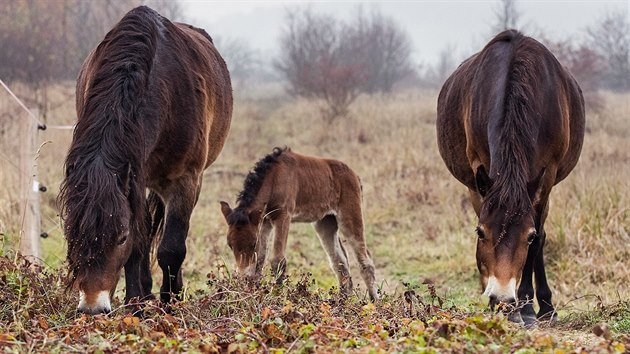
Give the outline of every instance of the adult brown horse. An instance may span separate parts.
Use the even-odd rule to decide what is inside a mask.
[[[185,257],[189,219],[200,192],[203,171],[216,159],[224,144],[230,126],[232,109],[232,88],[227,67],[206,31],[189,25],[171,22],[148,7],[141,6],[127,13],[84,62],[77,82],[76,97],[78,120],[65,163],[65,176],[59,197],[68,247],[67,256],[71,278],[69,285],[80,289],[79,311],[92,314],[111,311],[110,298],[118,281],[121,268],[125,268],[126,290],[125,300],[151,298],[150,250],[154,239],[162,240],[157,248],[157,260],[163,272],[161,299],[166,302],[182,289],[182,263]]]
[[[529,325],[535,322],[536,316],[533,305],[534,291],[532,279],[535,274],[536,296],[539,306],[538,318],[553,318],[555,312],[545,274],[543,251],[546,236],[544,225],[548,212],[549,195],[553,186],[568,176],[578,161],[583,142],[585,119],[582,93],[577,83],[542,44],[513,30],[508,30],[497,35],[480,52],[463,62],[444,84],[438,99],[437,135],[440,154],[453,176],[469,188],[472,203],[479,218],[476,256],[482,287],[490,298],[491,307],[498,303],[515,304],[520,302],[519,311],[513,312],[511,319],[520,322],[521,318]]]

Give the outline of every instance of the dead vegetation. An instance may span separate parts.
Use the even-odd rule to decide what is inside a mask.
[[[61,178],[63,158],[72,132],[49,129],[42,133],[42,141],[52,141],[43,147],[39,162],[42,182],[50,188],[41,198],[44,209],[43,228],[51,236],[43,241],[46,267],[35,271],[14,256],[17,235],[7,224],[0,239],[0,346],[9,351],[98,351],[103,352],[136,351],[285,351],[454,351],[551,351],[554,347],[567,351],[622,352],[630,346],[627,335],[630,330],[630,248],[630,181],[630,100],[627,94],[603,93],[604,109],[587,114],[588,129],[581,159],[573,174],[552,190],[546,254],[549,280],[560,315],[559,324],[526,332],[487,312],[480,292],[474,260],[474,216],[464,188],[450,176],[438,155],[435,140],[435,92],[411,90],[392,94],[359,96],[348,115],[328,125],[319,118],[316,103],[289,99],[281,95],[237,96],[232,129],[222,156],[206,173],[202,194],[193,217],[184,269],[187,288],[184,302],[173,305],[168,312],[157,304],[149,304],[142,318],[131,317],[122,305],[112,316],[89,318],[75,314],[76,294],[62,292],[65,250],[54,201]],[[362,288],[351,299],[341,299],[331,287],[336,282],[312,227],[303,224],[291,229],[287,254],[291,282],[279,288],[265,282],[260,288],[249,289],[229,276],[232,265],[218,200],[232,200],[241,187],[242,177],[256,160],[276,146],[286,145],[307,154],[335,157],[347,163],[362,177],[367,241],[373,251],[379,285],[386,296],[376,307],[366,303]],[[61,92],[50,94],[66,103],[50,112],[48,124],[73,123],[73,101]],[[8,201],[16,195],[9,186],[0,190],[0,216],[16,214]],[[10,170],[2,168],[0,178],[4,186],[10,185]],[[8,159],[12,157],[4,135],[0,147]],[[590,331],[601,322],[607,324],[598,337]],[[305,276],[296,269],[312,272],[313,276]],[[71,83],[62,90],[72,91]]]

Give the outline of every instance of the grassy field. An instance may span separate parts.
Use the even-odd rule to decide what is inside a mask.
[[[297,351],[302,352],[357,351],[361,352],[452,351],[534,352],[551,350],[621,352],[630,347],[630,139],[630,94],[603,93],[605,108],[587,115],[587,132],[581,160],[572,174],[552,190],[546,253],[547,272],[561,320],[554,325],[542,324],[532,331],[519,328],[486,310],[487,299],[482,297],[474,258],[476,218],[468,201],[466,189],[449,174],[438,154],[434,128],[437,92],[412,90],[389,95],[362,96],[351,108],[351,114],[329,124],[319,117],[317,103],[287,98],[278,86],[235,91],[235,109],[230,137],[218,161],[206,171],[203,190],[192,220],[185,265],[186,300],[165,310],[151,303],[142,319],[130,317],[122,306],[109,317],[86,318],[75,313],[77,293],[64,294],[61,284],[64,270],[65,246],[54,201],[62,176],[62,164],[72,131],[48,130],[42,134],[43,147],[39,159],[41,180],[50,190],[42,195],[43,227],[51,236],[43,241],[45,267],[33,271],[14,255],[17,236],[10,221],[16,219],[14,179],[10,169],[0,170],[0,179],[6,187],[0,193],[0,231],[3,235],[0,263],[0,349],[8,351],[202,351]],[[375,305],[368,304],[355,264],[351,258],[357,296],[342,300],[334,290],[336,281],[311,225],[292,224],[287,252],[289,283],[279,288],[265,282],[261,288],[249,289],[231,277],[233,261],[225,238],[226,228],[219,206],[220,199],[233,202],[250,167],[275,146],[286,146],[298,152],[336,158],[346,162],[361,176],[364,188],[364,215],[367,241],[374,257],[383,300]],[[72,89],[61,85],[52,91],[48,124],[68,124],[74,120]],[[4,155],[12,157],[14,145],[9,124],[4,123],[0,145]],[[10,103],[2,97],[2,110],[9,111]],[[116,297],[124,297],[120,285]]]

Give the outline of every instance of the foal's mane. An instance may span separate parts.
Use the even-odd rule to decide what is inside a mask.
[[[237,196],[237,206],[233,211],[228,221],[229,225],[241,225],[249,221],[249,216],[245,210],[253,204],[267,174],[278,161],[278,157],[291,149],[287,147],[281,148],[275,147],[272,152],[261,159],[255,164],[253,169],[248,174],[244,182],[243,189]]]
[[[502,116],[496,122],[495,126],[489,128],[489,135],[496,134],[495,147],[490,175],[493,180],[493,185],[486,197],[487,202],[490,207],[500,207],[506,210],[506,224],[511,219],[531,209],[531,202],[529,198],[527,186],[530,179],[529,173],[535,151],[535,144],[539,129],[535,118],[535,89],[536,79],[533,73],[538,69],[533,67],[532,56],[541,55],[532,40],[517,31],[509,30],[497,35],[486,47],[484,51],[497,42],[508,42],[511,46],[510,58],[502,58],[509,60],[504,99],[502,106]]]
[[[65,162],[65,176],[58,199],[64,224],[64,232],[68,242],[68,260],[73,281],[86,272],[86,266],[102,267],[104,252],[113,248],[121,232],[129,231],[131,240],[137,243],[146,241],[141,238],[146,236],[146,203],[143,165],[144,161],[144,129],[141,116],[150,72],[153,64],[159,34],[162,27],[161,18],[155,11],[143,6],[130,11],[106,36],[94,53],[91,62],[85,64],[84,73],[88,75],[89,84],[82,107],[78,107],[79,120],[74,131],[72,144]],[[130,210],[130,231],[122,223],[126,210]]]

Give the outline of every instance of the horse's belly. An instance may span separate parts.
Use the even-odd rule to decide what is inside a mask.
[[[336,214],[330,207],[320,207],[318,208],[313,208],[296,210],[291,216],[291,222],[314,222],[322,219],[327,215]]]

